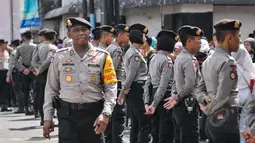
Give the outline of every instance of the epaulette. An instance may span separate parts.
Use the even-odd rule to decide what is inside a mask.
[[[57,53],[64,52],[62,51],[67,51],[69,49],[67,48],[61,48],[63,49],[59,49],[55,52]]]
[[[92,48],[95,49],[97,51],[102,52],[106,54],[109,54],[107,51],[96,47]]]

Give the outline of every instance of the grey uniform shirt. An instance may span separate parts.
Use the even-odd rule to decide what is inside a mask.
[[[53,59],[53,56],[58,48],[54,45],[49,42],[45,42],[43,43],[39,46],[39,47],[37,51],[34,55],[31,63],[34,68],[35,66],[38,70],[40,74],[44,72],[47,68],[48,70],[52,57]]]
[[[199,64],[196,58],[185,48],[184,48],[182,52],[177,57],[175,61],[174,68],[174,79],[175,81],[177,94],[174,94],[173,97],[176,101],[180,101],[185,97],[190,95],[194,96],[194,91],[193,91],[197,85],[198,81],[197,80],[200,75],[199,70]]]
[[[124,90],[130,89],[132,82],[139,81],[145,81],[147,78],[147,65],[146,61],[143,57],[139,51],[135,46],[131,44],[129,48],[125,54],[124,57],[124,61],[125,77],[124,77],[122,85],[123,85],[122,89],[120,93],[120,96],[125,96],[124,94]]]
[[[53,112],[54,110],[52,106],[52,98],[55,96],[59,96],[63,100],[67,102],[74,103],[88,103],[97,102],[105,98],[103,113],[104,112],[111,114],[114,107],[116,103],[117,95],[117,82],[116,75],[114,69],[112,65],[112,60],[109,54],[105,51],[94,47],[91,44],[89,50],[82,59],[76,52],[73,47],[62,49],[56,52],[48,71],[47,81],[45,91],[44,116],[44,120],[52,120]]]
[[[105,50],[106,50],[107,46],[101,43],[99,43],[98,48]]]
[[[227,102],[232,105],[238,105],[238,98],[237,79],[236,62],[232,56],[226,51],[222,48],[216,46],[215,51],[215,52],[211,55],[203,62],[202,69],[202,77],[198,86],[196,94],[197,98],[200,103],[204,103],[204,100],[207,95],[211,98],[211,102],[205,107],[204,112],[207,115],[213,114],[213,113]]]
[[[7,50],[2,51],[4,52],[0,52],[0,70],[7,70],[9,67],[9,54]]]
[[[14,68],[19,69],[20,69],[22,64],[20,58],[16,64],[15,61],[15,56],[17,53],[17,49],[15,49],[11,52],[9,60],[9,68],[7,74],[7,76],[11,76],[14,70]]]
[[[63,48],[71,47],[73,44],[73,43],[72,39],[71,39],[67,37],[63,42],[62,47]]]
[[[255,91],[254,93],[255,89],[253,86],[253,92],[251,96],[248,96],[248,98],[246,102],[246,105],[244,110],[246,111],[245,121],[246,125],[250,128],[252,135],[255,136]]]
[[[147,80],[145,84],[144,97],[145,103],[149,103],[150,98],[149,91],[149,86],[152,82],[153,88],[157,88],[157,89],[153,97],[154,97],[154,99],[152,103],[152,106],[156,108],[161,101],[162,101],[166,91],[169,85],[169,83],[171,83],[173,79],[173,65],[172,61],[168,56],[168,52],[160,50],[159,50],[155,56],[154,56],[150,62],[148,79]]]
[[[21,46],[17,47],[17,53],[15,55],[14,60],[15,64],[20,64],[22,64],[18,66],[18,70],[22,72],[23,72],[23,71],[26,67],[24,65],[28,66],[28,69],[32,71],[33,69],[32,64],[31,66],[31,62],[33,57],[34,50],[36,49],[37,45],[31,42],[24,42]],[[20,58],[21,63],[19,61]]]
[[[124,73],[124,69],[123,56],[122,50],[120,46],[114,41],[113,41],[111,45],[108,46],[106,50],[108,51],[111,56],[113,63],[116,73],[118,81],[121,81],[123,77]]]

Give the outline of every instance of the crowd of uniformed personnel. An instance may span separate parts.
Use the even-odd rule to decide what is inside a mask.
[[[8,111],[7,104],[8,96],[3,96],[10,85],[1,81],[11,82],[18,108],[14,113],[23,113],[41,118],[40,124],[43,125],[43,136],[50,139],[50,133],[54,131],[53,115],[56,109],[58,121],[60,143],[123,143],[125,117],[129,117],[131,124],[129,143],[197,143],[201,140],[207,140],[211,143],[226,143],[255,142],[254,114],[255,108],[255,99],[252,95],[253,81],[247,84],[250,93],[247,99],[247,105],[240,107],[239,101],[240,97],[238,90],[241,76],[255,73],[255,69],[250,56],[246,49],[241,47],[239,34],[242,23],[238,20],[225,19],[217,22],[214,26],[217,43],[216,48],[210,50],[209,45],[203,31],[198,27],[187,25],[182,26],[176,33],[171,30],[162,30],[157,34],[156,39],[148,35],[149,30],[145,25],[137,23],[130,26],[123,24],[119,24],[115,26],[104,25],[93,29],[90,23],[83,18],[75,17],[66,18],[67,37],[64,41],[61,50],[54,44],[57,34],[54,30],[44,29],[39,32],[40,44],[34,44],[31,31],[27,31],[21,34],[23,42],[20,46],[20,41],[16,40],[11,43],[13,50],[8,51],[7,41],[0,39],[0,52],[1,97],[2,111]],[[240,131],[239,127],[240,109],[246,111],[247,121],[244,130]],[[251,63],[249,73],[239,72],[239,65],[243,63],[238,59],[246,57],[245,63]],[[253,76],[247,78],[252,81]],[[31,102],[31,93],[33,97]]]

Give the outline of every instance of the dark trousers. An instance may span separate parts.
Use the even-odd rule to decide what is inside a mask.
[[[143,98],[143,88],[144,82],[133,82],[131,86],[131,89],[128,95],[126,95],[126,101],[130,112],[131,124],[130,139],[130,143],[148,143],[150,140],[150,117],[147,115],[145,115],[145,108]]]
[[[15,71],[12,74],[12,84],[14,93],[16,98],[16,102],[18,105],[19,109],[23,109],[24,107],[24,102],[23,91],[22,76],[21,78],[22,74],[22,73],[17,70],[13,70]]]
[[[103,136],[95,134],[93,125],[98,116],[101,114],[103,107],[103,103],[99,106],[87,109],[79,110],[74,110],[67,106],[63,106],[63,104],[61,104],[59,109],[57,109],[58,118],[59,122],[59,143],[101,143],[101,137]]]
[[[151,116],[151,132],[153,139],[152,143],[172,143],[174,138],[174,128],[172,118],[172,110],[166,110],[163,106],[164,102],[160,103],[156,109],[155,113]]]
[[[123,135],[125,119],[125,105],[122,105],[116,104],[113,111],[111,119],[107,128],[106,135],[106,143],[123,143]],[[121,88],[121,84],[122,83],[118,82],[118,95]]]
[[[40,77],[38,76],[34,76],[33,85],[33,100],[34,100],[33,102],[34,114],[37,115],[39,110],[40,98],[40,86],[39,81],[40,83]]]
[[[44,115],[43,110],[44,98],[45,88],[46,84],[47,76],[48,71],[46,71],[44,72],[38,76],[34,82],[34,89],[36,89],[36,91],[34,93],[35,98],[34,103],[34,108],[35,106],[38,110],[40,114],[41,118],[42,122],[43,121]]]
[[[208,139],[205,133],[205,126],[206,120],[206,116],[203,112],[203,111],[200,110],[201,115],[200,113],[199,125],[200,139],[203,140]]]
[[[33,75],[34,74],[30,72],[28,75],[22,74],[21,77],[22,75],[23,88],[24,104],[24,105],[27,109],[29,105],[30,94],[30,90],[32,86],[34,77]]]
[[[210,140],[211,138],[213,142],[214,143],[240,143],[240,139],[239,122],[239,118],[238,111],[237,107],[226,107],[216,111],[217,112],[212,115],[210,115],[207,117],[206,124],[206,133]]]
[[[198,105],[197,100],[192,112],[189,113],[185,104],[184,100],[182,100],[173,108],[173,112],[175,135],[175,143],[199,143],[199,139],[198,120]]]
[[[6,78],[7,70],[0,70],[0,105],[7,105],[8,103],[9,96],[10,92],[10,84],[6,82]]]

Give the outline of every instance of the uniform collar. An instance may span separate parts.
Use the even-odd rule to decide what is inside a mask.
[[[220,47],[216,47],[215,50],[215,52],[220,53],[225,53],[226,55],[230,55],[230,53],[226,50],[225,49]]]
[[[89,47],[88,51],[86,53],[83,57],[83,58],[80,57],[74,48],[74,46],[72,46],[68,49],[68,53],[69,55],[78,59],[84,59],[87,55],[94,56],[95,50],[92,44],[90,43],[88,43]]]
[[[99,42],[99,47],[103,47],[105,49],[108,47],[104,44],[100,43]]]
[[[167,57],[168,53],[167,51],[166,51],[160,50],[156,53],[166,55]]]
[[[132,44],[131,43],[130,48],[133,48],[139,51],[140,52],[139,48],[138,48]]]

